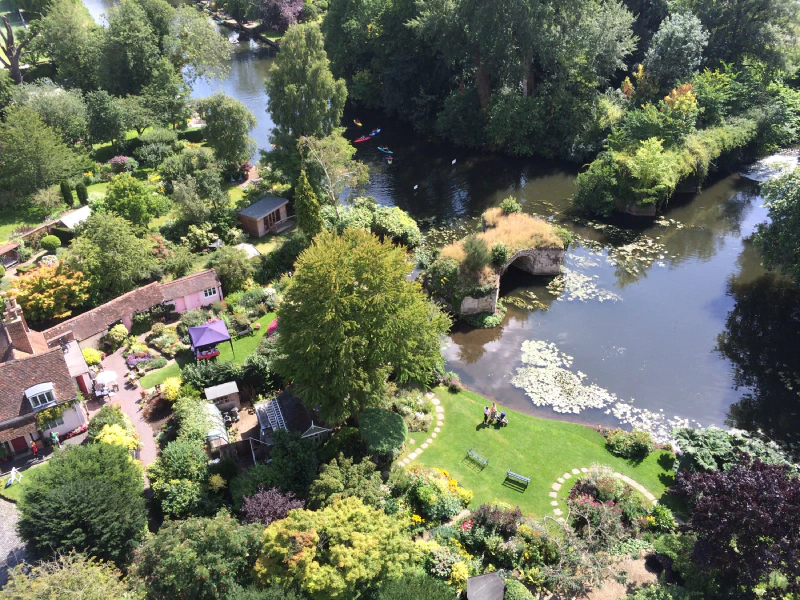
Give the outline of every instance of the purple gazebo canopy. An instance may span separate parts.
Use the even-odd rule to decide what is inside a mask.
[[[218,344],[219,343],[232,340],[231,339],[224,321],[219,320],[199,326],[187,328],[194,349]]]

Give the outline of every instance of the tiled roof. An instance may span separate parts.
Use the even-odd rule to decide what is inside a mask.
[[[9,441],[27,434],[34,433],[37,429],[36,417],[32,414],[13,422],[5,424],[0,424],[0,442]]]
[[[168,283],[160,284],[162,292],[163,301],[169,301],[208,289],[214,287],[220,287],[220,281],[214,269],[209,269],[198,273],[186,276]]]
[[[12,250],[14,250],[19,247],[19,243],[15,242],[9,242],[0,246],[0,256],[3,255]]]
[[[25,390],[39,384],[52,382],[57,403],[71,400],[76,397],[77,392],[64,358],[63,352],[60,347],[45,353],[32,355],[0,364],[0,423],[29,414],[33,413],[32,407],[24,395]]]
[[[257,202],[238,212],[238,214],[247,217],[254,219],[260,219],[265,217],[271,213],[277,210],[282,206],[288,204],[288,200],[272,195],[268,195]]]
[[[136,312],[147,310],[154,306],[162,303],[163,298],[159,283],[154,282],[125,294],[103,305],[61,323],[43,332],[45,339],[52,340],[60,337],[71,331],[75,339],[80,341],[102,332],[111,324]]]

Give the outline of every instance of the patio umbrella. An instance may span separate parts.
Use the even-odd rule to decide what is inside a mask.
[[[95,382],[101,385],[106,385],[112,382],[117,380],[117,373],[113,371],[104,371],[97,375]]]

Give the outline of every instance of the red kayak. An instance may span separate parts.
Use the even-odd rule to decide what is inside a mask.
[[[356,139],[355,138],[354,143],[358,143],[370,140],[372,138],[369,136],[363,136]]]

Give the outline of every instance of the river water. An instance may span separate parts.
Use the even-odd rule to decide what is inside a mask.
[[[675,198],[667,212],[653,223],[587,222],[568,213],[577,167],[565,163],[515,158],[451,148],[415,134],[407,125],[371,112],[347,110],[344,121],[350,140],[379,126],[382,130],[375,140],[358,146],[357,157],[369,165],[371,180],[367,192],[382,203],[402,207],[425,226],[472,219],[512,194],[526,210],[568,227],[577,236],[565,260],[565,277],[535,278],[513,268],[502,278],[501,293],[509,309],[500,327],[481,331],[457,323],[445,352],[448,368],[458,373],[466,386],[508,407],[540,416],[607,425],[623,422],[645,425],[661,433],[676,424],[728,426],[763,431],[789,442],[800,425],[799,399],[800,381],[800,301],[787,282],[764,272],[749,238],[766,216],[756,180],[761,174],[719,176],[699,194]],[[266,112],[266,93],[262,84],[275,55],[254,42],[235,45],[229,75],[223,82],[196,82],[192,96],[201,98],[219,89],[243,102],[259,120],[251,134],[260,148],[266,148],[272,123]],[[553,395],[553,380],[562,387],[554,392],[569,398],[579,397],[592,407],[579,412],[557,412],[543,401]],[[84,0],[96,19],[112,0]],[[375,146],[388,145],[395,153],[391,166]],[[523,344],[527,343],[527,364],[523,364]],[[353,125],[353,118],[361,119],[362,129]]]

